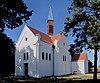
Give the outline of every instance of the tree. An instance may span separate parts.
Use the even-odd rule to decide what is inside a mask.
[[[29,20],[29,16],[33,15],[32,14],[32,11],[28,11],[27,8],[26,4],[21,0],[0,0],[0,32],[3,32],[5,28],[6,27],[12,29],[20,26],[20,24],[21,26],[23,22],[27,20]]]
[[[72,33],[72,36],[74,36],[74,40],[75,38],[73,46],[75,47],[74,50],[74,51],[79,53],[82,52],[83,48],[90,50],[94,49],[95,53],[94,54],[94,75],[93,77],[96,82],[97,78],[97,52],[100,48],[100,0],[73,0],[72,4],[71,5],[68,9],[68,11],[71,15],[72,13],[72,17],[66,17],[66,22],[65,20],[66,27],[65,25],[64,31],[66,34],[67,35],[69,34],[67,33]]]
[[[13,43],[12,39],[9,38],[5,35],[7,34],[1,33],[0,36],[0,73],[1,77],[11,75],[9,74],[14,73],[15,69],[14,71],[15,66],[14,63],[15,65],[15,61],[14,57],[15,53],[15,49],[14,42]]]
[[[93,63],[89,60],[88,61],[88,70],[90,74],[92,72],[91,68],[93,67]]]
[[[14,42],[8,37],[4,33],[5,28],[7,28],[12,29],[20,26],[21,24],[22,26],[22,23],[27,21],[32,14],[32,11],[28,11],[26,4],[21,0],[0,0],[0,75],[2,76],[11,75],[9,74],[14,73],[15,70],[14,69],[15,65],[13,64],[15,63],[14,58],[15,51]]]

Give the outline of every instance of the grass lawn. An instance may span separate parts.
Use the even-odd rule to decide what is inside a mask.
[[[7,78],[7,77],[3,79],[0,79],[0,83],[66,83],[64,82],[71,83],[93,83],[93,74],[85,74],[83,75],[70,75],[55,77],[51,77],[37,78],[30,78],[32,77],[28,78],[24,78],[26,77],[20,78],[22,77],[16,77],[18,78],[14,77],[15,78],[11,77]],[[97,77],[98,75],[98,82],[95,83],[100,83],[100,73],[98,73]]]
[[[59,77],[56,78],[62,78],[74,80],[92,80],[93,78],[93,73],[89,74],[87,74],[79,75],[81,74],[77,75],[71,75]],[[99,74],[98,72],[97,77],[100,81],[100,73]]]

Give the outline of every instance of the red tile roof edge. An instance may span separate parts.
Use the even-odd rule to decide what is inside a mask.
[[[36,35],[37,34],[39,34],[40,35],[42,40],[49,43],[52,43],[52,41],[50,37],[46,34],[41,32],[41,31],[35,29],[29,26],[28,27],[32,32],[33,33]]]
[[[88,53],[83,52],[85,53],[82,53],[74,55],[74,58],[73,56],[72,61],[77,61],[82,60],[86,60],[87,54]]]
[[[27,25],[27,26],[32,32],[33,33],[36,35],[37,34],[39,34],[40,35],[42,40],[48,43],[53,44],[54,44],[55,39],[56,40],[60,41],[60,40],[63,36],[63,34],[57,34],[53,36],[50,37],[50,36],[42,32],[31,27]]]

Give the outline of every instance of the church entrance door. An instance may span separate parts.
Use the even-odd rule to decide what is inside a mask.
[[[24,72],[25,76],[28,76],[28,63],[24,63]]]

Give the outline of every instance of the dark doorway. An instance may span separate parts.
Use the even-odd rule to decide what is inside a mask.
[[[25,76],[28,76],[28,63],[24,63],[24,70]]]

